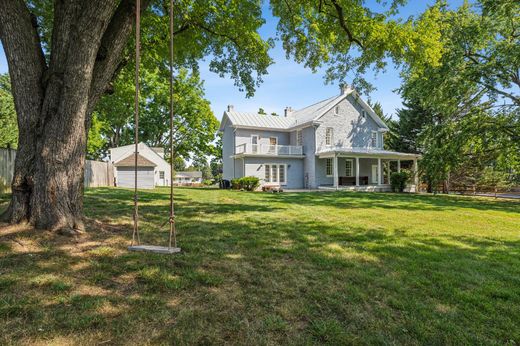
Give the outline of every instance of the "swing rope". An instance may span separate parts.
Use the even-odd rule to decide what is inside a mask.
[[[169,79],[170,103],[169,107],[170,125],[169,133],[170,145],[170,213],[168,222],[170,224],[168,249],[171,250],[177,246],[175,221],[174,200],[173,180],[174,176],[174,165],[173,161],[174,151],[174,98],[173,91],[174,87],[173,70],[173,0],[170,0],[169,17],[170,43],[169,41]],[[140,240],[138,224],[139,223],[138,206],[138,175],[139,115],[139,81],[140,49],[140,0],[136,0],[136,45],[135,56],[136,60],[135,71],[135,103],[134,114],[135,130],[134,137],[135,143],[134,160],[134,210],[133,219],[134,223],[131,246],[135,244],[140,245]]]

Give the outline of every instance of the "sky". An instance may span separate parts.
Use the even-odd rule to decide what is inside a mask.
[[[325,85],[323,70],[313,73],[302,65],[287,59],[279,41],[277,41],[275,47],[269,52],[275,63],[268,68],[268,75],[263,77],[263,82],[252,98],[246,98],[245,93],[238,90],[231,78],[221,78],[216,74],[209,71],[207,60],[200,63],[200,73],[204,83],[207,98],[211,103],[211,107],[216,117],[220,120],[227,105],[232,104],[239,111],[257,111],[261,106],[269,115],[272,111],[282,115],[286,106],[299,109],[339,93],[339,86],[335,84]],[[385,72],[377,75],[369,74],[365,76],[377,89],[369,95],[372,101],[380,101],[386,114],[395,115],[396,109],[402,108],[402,99],[396,91],[401,83],[398,70],[390,63]],[[407,5],[400,9],[399,17],[406,18],[420,14],[429,6],[433,4],[435,0],[410,0]],[[277,20],[271,15],[268,5],[264,4],[263,13],[266,23],[260,28],[260,33],[263,38],[275,37]],[[8,68],[3,48],[0,43],[0,73],[6,73]],[[450,7],[455,8],[461,5],[464,0],[449,0]],[[372,9],[378,9],[376,0],[366,1]]]

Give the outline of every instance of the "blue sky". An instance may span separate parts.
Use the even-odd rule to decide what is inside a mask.
[[[201,62],[200,67],[201,76],[205,83],[206,96],[218,120],[228,104],[233,104],[236,110],[247,111],[257,111],[259,107],[264,108],[268,113],[275,112],[283,115],[283,109],[288,106],[298,109],[339,93],[339,87],[335,85],[325,85],[323,70],[314,74],[309,70],[298,64],[285,58],[285,54],[278,41],[275,48],[269,52],[275,62],[269,69],[263,83],[252,98],[246,98],[244,93],[239,91],[231,79],[223,78],[209,71],[207,62]],[[370,98],[374,101],[380,101],[386,114],[395,114],[396,109],[402,106],[401,98],[395,91],[400,85],[399,73],[391,63],[385,72],[378,75],[366,75],[367,79],[375,85],[377,90],[370,94]],[[401,8],[399,16],[403,18],[420,14],[435,1],[410,0],[407,5]],[[260,30],[262,37],[274,37],[276,29],[276,19],[271,16],[268,6],[264,5],[263,13],[266,23]],[[7,64],[2,46],[0,45],[0,73],[7,72]],[[457,7],[462,4],[463,0],[449,0],[450,7]],[[375,0],[368,0],[369,5],[376,10],[379,6]]]

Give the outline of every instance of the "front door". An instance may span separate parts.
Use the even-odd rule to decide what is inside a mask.
[[[257,153],[258,151],[258,136],[256,135],[252,135],[251,139],[252,147],[252,151],[253,153]]]
[[[372,184],[377,184],[378,182],[378,165],[372,165],[372,173],[371,180]]]
[[[270,137],[270,139],[269,152],[274,153],[276,152],[276,147],[278,143],[277,137]]]

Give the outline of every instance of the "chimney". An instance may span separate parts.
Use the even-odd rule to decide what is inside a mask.
[[[352,90],[350,86],[346,83],[342,83],[341,85],[340,83],[340,95],[344,95],[351,91]]]
[[[232,105],[228,105],[227,108],[228,113],[229,112],[234,111],[234,106]]]
[[[287,117],[291,115],[293,111],[292,107],[289,106],[284,109],[284,113],[285,117]]]

